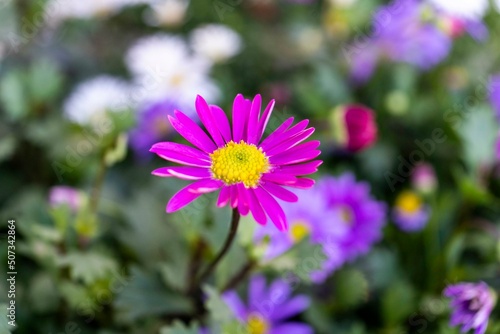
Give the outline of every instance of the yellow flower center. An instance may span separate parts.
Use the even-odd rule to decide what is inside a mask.
[[[241,182],[247,187],[257,187],[262,174],[269,170],[269,160],[262,151],[262,149],[258,149],[255,145],[245,143],[243,140],[238,143],[231,141],[225,146],[214,151],[210,156],[212,162],[211,166],[212,178],[223,181],[227,185],[233,185]]]
[[[250,334],[267,334],[269,329],[269,324],[260,315],[256,314],[250,314],[247,320],[247,333]]]
[[[342,221],[343,222],[347,225],[352,225],[353,219],[353,213],[351,208],[347,206],[341,206],[339,210],[340,210],[340,217]]]
[[[309,234],[310,230],[309,226],[305,223],[300,221],[293,224],[292,225],[290,231],[291,237],[292,239],[295,243],[300,241],[306,237]]]
[[[413,192],[409,191],[405,191],[398,195],[396,202],[396,205],[399,209],[408,213],[414,213],[418,211],[421,207],[422,205],[422,201],[420,197],[416,194]]]

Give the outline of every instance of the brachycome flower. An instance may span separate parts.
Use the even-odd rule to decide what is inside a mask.
[[[174,129],[195,147],[172,142],[163,142],[153,145],[150,151],[167,160],[184,165],[159,168],[152,173],[161,177],[174,177],[195,181],[175,194],[167,205],[167,212],[177,211],[205,193],[221,190],[216,204],[220,207],[229,205],[244,216],[250,212],[258,223],[264,225],[269,217],[279,230],[287,230],[288,226],[284,211],[276,198],[288,202],[294,202],[298,200],[297,196],[284,187],[307,189],[314,185],[314,180],[302,176],[314,173],[322,162],[314,159],[320,154],[318,141],[303,142],[313,134],[315,128],[307,128],[308,120],[303,120],[292,127],[293,117],[288,119],[266,138],[262,138],[274,106],[274,101],[270,102],[261,114],[261,96],[257,95],[252,101],[238,95],[234,100],[231,126],[223,110],[217,106],[208,104],[200,95],[196,100],[196,110],[208,134],[181,111],[175,111],[173,116],[169,116],[170,123]]]
[[[444,291],[444,295],[451,299],[450,305],[453,311],[450,322],[450,326],[455,326],[462,325],[461,332],[465,333],[472,329],[475,334],[484,334],[487,328],[490,314],[496,302],[496,297],[487,284],[483,282],[477,283],[461,283],[447,286]]]
[[[230,291],[224,294],[223,298],[227,305],[231,308],[235,315],[244,325],[247,333],[252,334],[283,334],[287,333],[300,334],[313,334],[313,329],[306,324],[294,321],[284,321],[287,319],[295,316],[307,309],[310,303],[309,299],[305,296],[301,295],[291,297],[292,290],[289,284],[281,280],[276,280],[267,288],[264,276],[256,276],[251,279],[249,289],[247,306],[245,306],[235,291]]]
[[[414,192],[410,191],[404,191],[397,197],[393,213],[393,217],[394,221],[401,230],[408,232],[414,232],[422,230],[428,222],[429,218],[429,208],[423,202],[421,196]]]

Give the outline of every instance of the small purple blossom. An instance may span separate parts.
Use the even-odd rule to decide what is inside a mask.
[[[477,283],[462,283],[447,286],[443,295],[451,299],[450,305],[452,309],[452,313],[450,321],[450,326],[455,326],[462,325],[461,332],[465,333],[474,328],[474,334],[484,334],[488,325],[489,316],[496,302],[496,298],[490,289],[488,285],[483,282]]]
[[[130,132],[130,145],[138,157],[145,158],[149,158],[149,148],[155,143],[161,140],[167,139],[175,133],[168,120],[168,115],[173,115],[175,110],[183,110],[187,113],[191,108],[184,107],[172,100],[165,100],[150,104],[142,110],[139,113],[136,127]],[[187,115],[189,116],[193,116],[194,110]]]
[[[428,223],[430,214],[429,209],[423,202],[421,197],[417,194],[411,191],[405,191],[398,195],[393,212],[393,220],[400,229],[406,232],[416,232],[422,230],[426,225]]]
[[[500,122],[500,74],[497,74],[491,78],[489,87],[490,97],[490,101],[493,108],[495,112],[496,117]]]
[[[226,292],[222,297],[225,302],[232,310],[240,322],[245,325],[248,333],[269,334],[283,334],[287,333],[302,334],[312,334],[313,330],[309,325],[294,321],[286,321],[286,320],[299,314],[308,308],[310,304],[309,298],[303,295],[291,296],[292,292],[291,286],[281,279],[275,280],[268,288],[264,277],[259,275],[252,278],[249,286],[247,306],[245,305],[235,291]]]
[[[321,270],[311,273],[311,277],[315,282],[320,283],[326,279],[332,272],[347,262],[369,252],[374,243],[382,238],[382,229],[386,221],[386,207],[384,203],[376,201],[371,195],[369,184],[362,182],[356,182],[354,175],[348,173],[338,177],[324,177],[318,181],[315,187],[306,191],[295,191],[300,200],[293,205],[287,205],[283,208],[290,222],[290,230],[286,233],[278,233],[269,229],[258,229],[255,235],[256,242],[262,241],[266,235],[270,239],[265,257],[269,259],[280,255],[308,235],[312,243],[322,245],[324,253],[327,257]]]
[[[446,58],[450,51],[452,43],[451,38],[442,31],[433,20],[425,19],[426,11],[433,10],[416,0],[397,0],[386,6],[382,6],[373,17],[373,34],[360,45],[352,45],[351,73],[354,79],[360,83],[370,78],[379,60],[386,58],[395,62],[409,63],[423,70],[429,70]]]

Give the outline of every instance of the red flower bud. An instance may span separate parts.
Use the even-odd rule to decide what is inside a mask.
[[[334,110],[332,119],[334,127],[334,135],[341,146],[352,152],[357,152],[369,147],[377,141],[377,134],[378,130],[376,125],[374,112],[370,109],[361,105],[343,105]]]

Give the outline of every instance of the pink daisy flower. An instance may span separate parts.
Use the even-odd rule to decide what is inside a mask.
[[[170,213],[181,209],[203,194],[220,190],[217,204],[220,208],[228,204],[242,215],[246,215],[250,212],[259,224],[265,225],[268,217],[279,230],[287,230],[288,226],[284,212],[277,199],[289,202],[296,202],[299,198],[285,187],[305,189],[314,186],[314,180],[302,176],[314,173],[322,162],[314,159],[321,153],[318,149],[319,141],[303,142],[313,134],[315,128],[307,128],[308,120],[303,120],[292,127],[293,117],[286,120],[272,133],[266,138],[262,140],[263,135],[274,106],[274,99],[269,103],[261,115],[262,100],[259,94],[251,101],[238,94],[234,100],[232,115],[232,127],[224,112],[220,107],[208,104],[202,97],[198,96],[195,105],[199,117],[207,132],[194,121],[181,112],[176,110],[173,116],[168,116],[171,126],[194,147],[172,142],[159,142],[149,150],[162,158],[186,166],[170,166],[154,170],[151,174],[162,177],[174,177],[194,181],[174,195],[167,204],[166,211]]]

